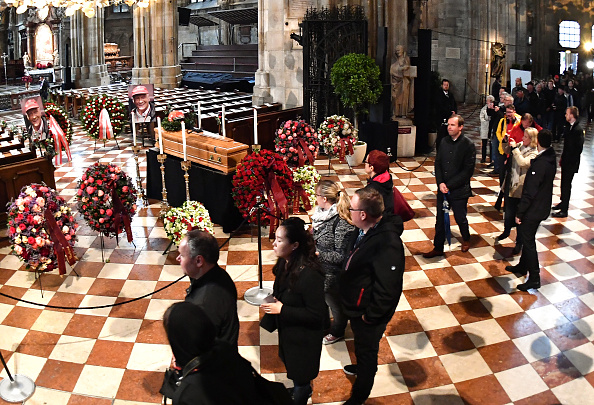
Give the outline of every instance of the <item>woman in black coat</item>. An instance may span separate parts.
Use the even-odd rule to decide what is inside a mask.
[[[279,355],[287,370],[287,377],[294,382],[293,396],[295,405],[305,405],[312,393],[311,382],[319,373],[320,358],[322,346],[323,329],[328,317],[328,311],[324,298],[324,277],[315,254],[315,248],[312,236],[305,228],[305,224],[302,219],[294,217],[285,220],[277,230],[273,248],[278,260],[273,269],[276,277],[273,290],[275,302],[261,304],[266,316],[275,315],[278,329],[279,343]]]
[[[189,302],[178,302],[169,307],[164,316],[163,323],[174,357],[176,366],[181,369],[194,369],[181,382],[177,388],[172,399],[174,405],[259,405],[270,403],[257,393],[252,365],[238,354],[237,350],[227,343],[222,341],[215,342],[216,329],[202,309],[198,306]]]

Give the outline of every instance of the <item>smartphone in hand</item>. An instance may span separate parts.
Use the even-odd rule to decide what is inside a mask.
[[[266,303],[272,303],[276,302],[276,300],[274,296],[272,295],[268,295],[264,300],[263,302]]]

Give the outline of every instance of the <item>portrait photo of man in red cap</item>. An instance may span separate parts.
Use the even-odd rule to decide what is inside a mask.
[[[49,138],[49,127],[47,119],[44,113],[43,104],[40,96],[31,98],[23,99],[21,102],[21,108],[24,118],[27,134],[32,139],[45,139]]]
[[[156,115],[154,99],[154,89],[152,84],[142,84],[138,85],[133,85],[128,87],[130,117],[131,121],[133,115],[135,123],[145,123],[154,122],[156,119]]]

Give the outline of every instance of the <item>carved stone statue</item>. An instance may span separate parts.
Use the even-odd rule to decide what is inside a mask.
[[[53,54],[53,63],[55,67],[61,66],[60,65],[60,56],[58,50],[56,49]]]
[[[504,73],[504,62],[506,55],[506,47],[504,44],[497,42],[491,44],[491,77],[495,77],[500,76]]]
[[[24,66],[26,68],[31,68],[31,61],[29,56],[27,52],[25,52],[22,57]]]
[[[397,45],[395,49],[395,61],[391,66],[390,70],[391,82],[391,94],[393,114],[393,119],[400,117],[405,117],[412,108],[410,104],[411,94],[411,85],[412,79],[415,75],[411,70],[410,60],[405,51],[402,45]]]

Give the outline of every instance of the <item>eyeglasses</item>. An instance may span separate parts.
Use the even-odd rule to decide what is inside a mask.
[[[316,197],[322,197],[322,195],[320,194],[315,194]]]
[[[353,212],[354,211],[364,211],[363,209],[359,209],[349,208],[349,211]]]

